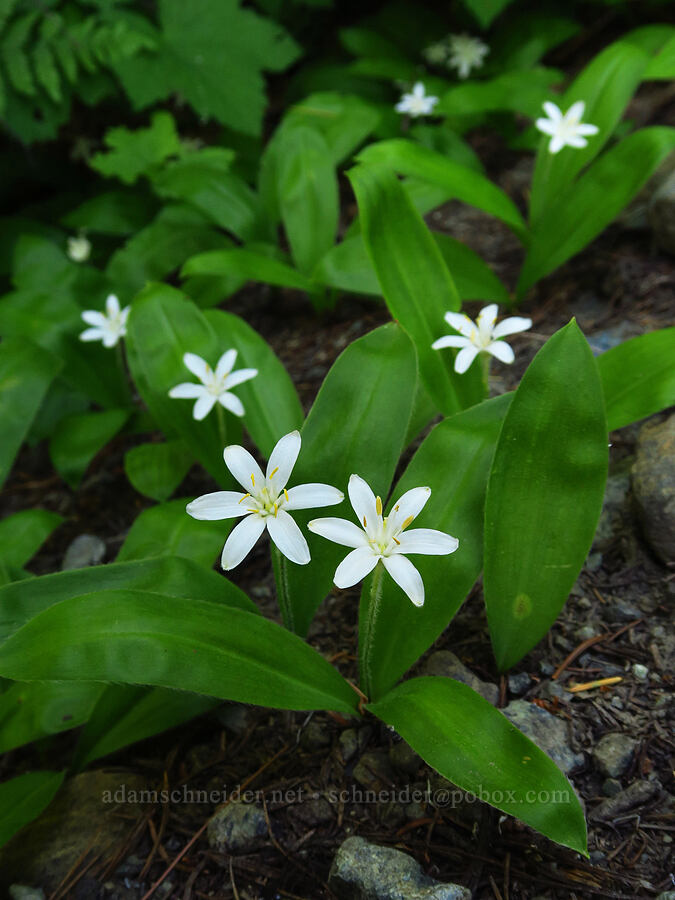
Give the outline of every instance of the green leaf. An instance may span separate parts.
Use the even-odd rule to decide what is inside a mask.
[[[177,556],[188,559],[208,568],[212,566],[220,552],[233,523],[228,520],[214,522],[198,521],[189,516],[185,510],[187,500],[181,499],[151,507],[140,513],[134,521],[117,556],[117,562],[166,556]]]
[[[609,350],[598,357],[597,362],[604,393],[609,431],[623,427],[675,404],[675,326],[633,338]]]
[[[166,501],[181,483],[194,461],[193,455],[182,440],[178,439],[159,443],[147,443],[134,447],[125,454],[124,463],[126,475],[135,489],[146,496],[159,501]]]
[[[310,294],[314,287],[314,283],[298,270],[277,259],[249,249],[233,248],[225,250],[216,250],[199,254],[190,258],[184,265],[181,272],[182,276],[203,274],[236,276],[240,278],[305,291]]]
[[[555,269],[590,243],[621,211],[638,192],[675,146],[675,128],[653,126],[633,133],[602,155],[574,184],[556,196],[555,204],[545,211],[533,227],[531,244],[519,277],[518,294],[521,298],[537,280]],[[635,159],[640,159],[640,166],[635,165]]]
[[[368,165],[386,165],[398,173],[427,180],[448,190],[457,199],[483,210],[505,222],[521,239],[527,235],[527,228],[516,206],[504,192],[485,176],[434,151],[408,140],[400,138],[384,141],[370,145],[359,154],[358,160]]]
[[[520,660],[546,633],[558,615],[576,579],[591,544],[602,505],[608,463],[607,432],[602,387],[594,358],[574,319],[547,342],[530,365],[517,390],[502,427],[488,483],[485,508],[484,589],[490,633],[499,669],[503,672]]]
[[[80,736],[72,765],[76,769],[82,769],[92,761],[141,740],[159,733],[189,720],[218,705],[220,701],[190,693],[162,688],[149,688],[114,684],[104,689]],[[98,685],[99,694],[102,688]]]
[[[28,60],[23,51],[23,47],[26,42],[35,22],[40,15],[39,11],[35,10],[14,19],[4,34],[2,42],[2,55],[3,63],[13,87],[18,91],[25,94],[32,95],[36,93],[36,88]]]
[[[0,346],[0,428],[2,432],[2,441],[0,447],[0,487],[5,480],[14,460],[48,389],[51,382],[61,367],[61,362],[50,353],[20,337],[4,338]]]
[[[173,557],[110,564],[52,574],[5,586],[0,588],[0,643],[41,612],[60,601],[94,591],[107,591],[124,588],[157,591],[168,595],[188,598],[194,596],[216,603],[220,602],[253,612],[257,609],[241,590],[222,577],[189,560]]]
[[[457,289],[434,240],[423,221],[411,204],[392,170],[360,165],[349,172],[358,202],[365,244],[380,282],[382,292],[391,314],[408,332],[417,350],[420,375],[429,394],[443,413],[450,414],[481,399],[482,387],[477,368],[458,378],[452,371],[453,353],[441,354],[430,346],[443,331],[445,311],[459,309],[461,303]]]
[[[469,9],[482,29],[487,29],[492,23],[506,8],[512,4],[513,0],[463,0],[464,6]]]
[[[452,274],[459,294],[462,300],[485,300],[502,304],[508,304],[512,301],[510,295],[503,283],[490,267],[477,253],[461,242],[444,233],[431,232],[433,237],[449,270]]]
[[[18,512],[8,516],[0,522],[0,561],[10,576],[25,577],[22,568],[34,555],[47,538],[64,519],[59,515],[43,509],[33,509]]]
[[[564,80],[562,73],[555,69],[537,67],[523,71],[508,71],[491,79],[482,81],[472,81],[452,88],[442,95],[434,111],[451,117],[506,110],[534,117],[540,114],[542,104],[550,97],[551,86]]]
[[[449,678],[423,677],[407,681],[367,708],[399,733],[424,760],[452,783],[499,809],[517,818],[558,843],[587,855],[586,830],[583,811],[572,786],[552,760],[485,700],[465,685]]]
[[[351,473],[360,474],[381,497],[387,495],[403,447],[417,382],[414,350],[408,337],[399,326],[392,324],[379,328],[349,345],[328,372],[302,430],[302,449],[293,473],[292,484],[328,483],[345,492]],[[305,525],[309,519],[317,517],[317,510],[295,516],[307,538],[312,558],[310,566],[285,566],[290,619],[285,623],[299,634],[306,634],[316,609],[330,590],[335,570],[341,558],[343,548],[306,531]],[[341,505],[318,515],[343,515]]]
[[[90,158],[89,165],[106,177],[116,177],[126,184],[132,184],[144,175],[149,176],[169,157],[180,155],[182,149],[173,118],[169,112],[159,111],[153,114],[149,127],[132,131],[124,127],[108,129],[103,140],[109,149],[107,153],[98,153]]]
[[[581,30],[581,26],[571,18],[552,14],[551,10],[547,9],[538,12],[532,9],[514,12],[509,16],[509,28],[500,30],[493,40],[491,38],[489,59],[491,67],[495,66],[497,70],[506,71],[517,69],[529,70],[549,51],[571,38]]]
[[[61,219],[64,226],[73,229],[81,229],[100,234],[115,236],[127,236],[135,233],[147,225],[156,212],[157,204],[155,199],[145,195],[138,190],[130,191],[118,190],[101,193],[83,203]]]
[[[662,47],[655,57],[651,61],[643,74],[643,80],[670,80],[675,78],[675,34]]]
[[[271,707],[302,710],[325,709],[352,714],[359,698],[343,678],[316,650],[277,624],[255,614],[197,599],[184,599],[141,591],[123,590],[89,594],[64,601],[44,611],[12,636],[0,649],[0,674],[19,680],[84,680],[161,686]]]
[[[14,834],[34,819],[48,806],[64,779],[65,772],[36,771],[21,775],[0,784],[0,846],[4,845]]]
[[[236,0],[195,0],[188,6],[181,0],[159,0],[159,15],[162,31],[157,53],[138,54],[115,65],[117,74],[136,109],[145,107],[178,92],[201,118],[212,118],[247,134],[259,134],[266,102],[262,71],[282,71],[300,55],[299,47],[279,24],[262,18],[251,10],[241,8]]]
[[[50,441],[50,454],[54,467],[69,485],[74,488],[78,486],[90,463],[102,448],[119,432],[130,416],[129,410],[114,409],[100,412],[90,412],[68,416],[60,421]]]
[[[330,92],[314,93],[289,109],[284,118],[284,128],[309,126],[322,133],[333,166],[337,166],[351,155],[375,129],[380,121],[381,115],[376,106],[357,96]]]
[[[392,491],[389,506],[408,490],[425,485],[431,488],[431,495],[413,527],[428,527],[448,533],[459,539],[459,549],[446,557],[417,556],[412,560],[424,582],[426,599],[423,607],[416,608],[386,572],[383,576],[381,601],[374,628],[366,632],[372,578],[367,579],[362,592],[359,635],[361,641],[368,640],[368,671],[360,673],[370,698],[380,699],[435,641],[455,615],[480,573],[482,566],[484,501],[487,480],[498,435],[512,395],[504,395],[482,403],[445,420],[433,428],[416,452],[400,480]]]
[[[48,95],[54,103],[61,103],[63,99],[60,76],[55,63],[54,55],[48,43],[41,41],[35,45],[33,52],[33,61],[36,75],[39,82],[45,89]]]
[[[87,721],[102,692],[102,685],[84,682],[69,684],[54,682],[38,682],[28,683],[18,682],[12,684],[0,697],[0,754],[33,741],[80,726]]]

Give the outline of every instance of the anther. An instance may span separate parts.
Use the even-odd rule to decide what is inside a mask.
[[[250,476],[252,484],[255,488],[255,482],[254,473],[251,473],[251,476]]]
[[[249,493],[245,493],[238,502],[239,504],[245,500],[247,498],[251,496],[251,494]]]
[[[288,492],[284,487],[283,493],[284,491],[285,498],[287,502],[290,502]]]
[[[400,545],[401,542],[394,537],[393,538],[394,542],[398,545]]]
[[[275,475],[279,468],[279,466],[277,466],[271,473],[269,477],[271,478]]]
[[[379,516],[383,515],[382,514],[382,502],[380,496],[376,496],[376,511]]]
[[[404,521],[401,527],[401,531],[408,527],[413,521],[415,517],[411,515]]]
[[[363,517],[363,522],[364,528],[367,528],[367,523],[365,515]]]

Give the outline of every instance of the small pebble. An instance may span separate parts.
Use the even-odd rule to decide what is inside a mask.
[[[541,673],[547,676],[552,675],[556,668],[550,663],[546,661],[541,661],[539,665]]]
[[[588,640],[596,635],[597,631],[593,626],[589,625],[585,625],[575,630],[574,635],[575,639],[581,642]]]
[[[624,705],[620,698],[614,695],[611,700],[611,705],[615,708],[619,710],[624,710]]]
[[[648,668],[642,664],[636,663],[632,666],[631,670],[633,674],[637,679],[642,681],[646,680],[649,673]]]
[[[519,673],[508,675],[508,685],[510,693],[519,696],[525,693],[531,684],[531,679],[528,673],[524,672]]]
[[[106,550],[106,543],[97,536],[86,534],[81,534],[72,541],[68,547],[61,567],[62,571],[71,570],[100,564],[105,556]]]
[[[621,782],[617,779],[613,778],[608,778],[603,782],[602,789],[603,794],[607,797],[611,797],[615,796],[623,790]]]
[[[592,608],[592,603],[587,597],[583,596],[577,600],[577,606],[581,609],[587,610]]]

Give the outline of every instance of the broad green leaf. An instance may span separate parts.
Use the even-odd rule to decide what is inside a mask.
[[[181,482],[194,461],[193,455],[182,440],[177,439],[158,443],[147,443],[134,447],[125,454],[124,463],[126,475],[134,488],[144,495],[159,501],[167,501]]]
[[[233,523],[229,520],[212,522],[195,520],[185,512],[186,500],[180,499],[150,507],[139,514],[133,523],[117,556],[119,562],[163,556],[177,556],[192,560],[209,569],[218,557]]]
[[[401,453],[410,418],[417,379],[414,349],[405,332],[395,324],[379,328],[354,342],[340,355],[326,377],[302,429],[302,447],[290,485],[317,482],[330,484],[345,492],[350,475],[359,473],[381,497],[387,495]],[[301,635],[306,634],[317,607],[330,591],[334,573],[344,549],[305,530],[307,521],[320,516],[344,516],[349,514],[349,503],[347,499],[341,505],[297,514],[295,518],[308,539],[312,560],[308,566],[285,565],[285,583],[288,594],[287,626]]]
[[[153,113],[150,126],[132,131],[124,127],[117,127],[108,130],[103,139],[108,148],[108,152],[96,154],[90,158],[89,165],[106,177],[116,177],[126,184],[133,184],[139,177],[152,174],[169,157],[180,155],[182,148],[172,115],[164,110]]]
[[[249,249],[239,248],[215,250],[191,257],[184,265],[181,273],[183,277],[202,274],[235,276],[254,281],[311,292],[314,286],[312,280],[296,269],[277,259]]]
[[[457,289],[437,246],[422,219],[412,207],[393,171],[360,164],[349,173],[357,198],[365,243],[380,283],[382,292],[391,314],[409,334],[417,351],[420,375],[430,396],[444,414],[451,414],[482,399],[482,386],[477,368],[459,377],[452,372],[453,356],[452,352],[442,354],[432,348],[433,341],[443,333],[445,312],[459,309],[461,302]]]
[[[157,200],[137,189],[132,191],[123,190],[111,191],[98,194],[75,208],[61,219],[63,225],[72,229],[82,229],[98,234],[117,236],[126,236],[136,233],[149,223],[157,211]]]
[[[325,709],[352,714],[359,698],[343,677],[315,650],[291,632],[257,614],[203,600],[172,597],[143,591],[119,590],[89,594],[64,601],[45,610],[7,640],[0,650],[0,674],[19,680],[87,680],[131,684],[149,684],[270,707],[302,710]]]
[[[508,304],[512,301],[510,295],[503,283],[486,262],[474,251],[461,242],[444,233],[432,232],[433,237],[454,280],[459,294],[462,300],[485,300],[502,304]]]
[[[83,681],[70,684],[51,682],[13,683],[0,697],[0,754],[41,738],[80,726],[87,721],[102,692],[102,685]]]
[[[202,119],[212,118],[247,134],[260,134],[266,101],[262,71],[282,71],[296,59],[301,50],[279,23],[262,18],[250,9],[242,8],[236,0],[193,0],[188,6],[181,0],[159,0],[161,34],[157,53],[144,53],[125,58],[116,63],[116,72],[136,109],[145,107],[178,92]]]
[[[65,772],[36,771],[21,775],[0,784],[0,846],[4,845],[13,835],[34,819],[48,806],[64,779]]]
[[[542,347],[524,375],[507,414],[498,441],[488,483],[485,508],[484,591],[491,638],[499,669],[503,671],[515,664],[546,634],[558,615],[576,579],[591,544],[602,505],[608,464],[607,429],[602,388],[597,367],[585,338],[573,319]]]
[[[416,608],[387,573],[383,574],[381,602],[374,627],[367,627],[372,577],[366,580],[362,594],[359,633],[362,660],[364,656],[364,641],[368,640],[367,671],[361,673],[361,686],[372,699],[380,699],[436,640],[457,612],[480,573],[482,566],[484,503],[487,480],[498,435],[512,396],[508,394],[489,400],[449,418],[434,427],[416,452],[401,478],[392,491],[387,506],[391,507],[407,490],[425,485],[431,487],[431,496],[412,527],[427,527],[445,532],[459,539],[459,549],[446,557],[416,556],[410,559],[422,576],[425,587],[425,604]]]
[[[220,602],[253,612],[257,609],[241,590],[224,578],[189,560],[169,556],[161,558],[96,566],[47,575],[0,588],[0,643],[45,609],[66,599],[93,591],[108,591],[125,588],[158,591],[164,594],[187,598],[195,596],[216,603]]]
[[[505,222],[521,239],[526,236],[527,228],[516,206],[504,192],[485,176],[434,151],[408,140],[400,138],[372,144],[359,153],[358,160],[367,165],[385,165],[400,174],[424,179],[447,189],[457,199],[483,210]]]
[[[513,0],[463,0],[464,6],[469,9],[482,29],[486,29],[491,25],[495,18],[501,14],[503,10],[512,4]]]
[[[614,219],[636,194],[675,146],[675,128],[653,126],[633,133],[605,153],[588,169],[582,174],[574,185],[557,195],[555,203],[543,213],[532,230],[532,241],[518,281],[518,294],[521,298],[535,282],[555,269],[586,246]],[[640,166],[635,165],[636,158],[640,160]]]
[[[91,761],[110,754],[119,749],[185,722],[218,705],[220,701],[192,693],[161,688],[151,688],[113,684],[103,689],[98,685],[100,697],[81,734],[72,764],[74,769],[82,769]]]
[[[239,316],[219,310],[210,310],[204,313],[205,320],[220,341],[220,345],[234,347],[237,351],[237,368],[255,368],[259,372],[257,376],[237,387],[236,392],[243,402],[246,412],[244,423],[249,434],[264,456],[268,457],[279,439],[289,432],[301,427],[304,419],[301,405],[293,383],[287,371],[266,341]]]
[[[66,482],[73,488],[77,487],[89,465],[98,452],[116,435],[128,420],[130,411],[122,409],[114,409],[98,412],[90,412],[68,416],[60,421],[50,441],[50,454],[53,465]]]
[[[675,79],[675,34],[662,47],[655,57],[651,61],[643,74],[643,80],[668,80]]]
[[[409,135],[417,142],[423,146],[442,155],[445,159],[449,159],[456,163],[484,175],[484,168],[480,159],[473,149],[459,133],[446,122],[439,124],[430,125],[426,124],[417,124],[411,127]]]
[[[472,115],[478,113],[507,110],[534,117],[540,114],[542,103],[550,97],[552,85],[563,81],[563,74],[556,69],[536,67],[525,71],[508,71],[491,79],[483,81],[471,81],[452,88],[442,95],[434,111],[450,117]]]
[[[61,362],[49,352],[20,337],[4,338],[0,346],[0,428],[2,432],[2,441],[0,447],[0,487],[5,480],[14,460],[48,389],[51,382],[61,367]]]
[[[319,132],[309,126],[298,126],[284,131],[279,145],[278,178],[278,196],[281,215],[295,265],[305,274],[310,273],[321,258],[334,244],[339,215],[337,174],[326,141]]]
[[[571,38],[581,30],[581,26],[570,17],[554,15],[549,9],[538,11],[531,9],[513,13],[509,17],[509,27],[499,31],[490,42],[489,62],[491,67],[496,66],[498,70],[531,69],[549,51]]]
[[[675,404],[675,326],[633,338],[609,350],[598,357],[597,362],[604,393],[609,432],[625,426]]]
[[[47,538],[64,519],[59,515],[43,509],[22,510],[6,517],[0,521],[0,561],[12,580],[21,578],[26,575],[21,569],[34,555]]]
[[[410,680],[394,689],[378,702],[368,706],[369,710],[395,729],[426,762],[454,784],[497,808],[517,818],[558,843],[587,855],[586,829],[583,811],[572,786],[552,760],[483,698],[465,685],[449,678],[424,677]]]
[[[323,136],[333,165],[337,166],[351,155],[356,148],[372,133],[379,123],[381,116],[376,106],[355,95],[327,92],[311,95],[289,109],[284,118],[284,127],[309,126],[320,132]]]

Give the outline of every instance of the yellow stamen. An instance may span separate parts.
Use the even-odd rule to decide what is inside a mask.
[[[251,507],[247,508],[247,512],[254,513],[256,513],[260,511],[256,508],[249,508]]]
[[[277,517],[278,509],[278,505],[275,501],[274,506],[274,517]]]
[[[275,475],[279,468],[279,466],[277,466],[271,473],[269,477],[271,478]]]
[[[365,529],[367,526],[366,518],[364,514],[363,519],[363,523]]]
[[[378,515],[382,515],[382,502],[380,496],[376,496],[376,511]]]
[[[251,494],[249,493],[245,493],[238,502],[239,504],[245,500],[247,498],[251,496]]]
[[[287,502],[290,502],[289,499],[288,491],[284,488],[284,492],[285,498]]]
[[[255,486],[255,482],[254,473],[251,473],[251,481],[254,488]]]
[[[398,545],[400,545],[401,542],[394,537],[393,538],[394,542]]]
[[[415,517],[411,515],[404,521],[401,527],[401,531],[408,527],[413,521]]]
[[[399,509],[399,504],[398,504],[394,507],[394,511],[396,511],[396,513]]]

